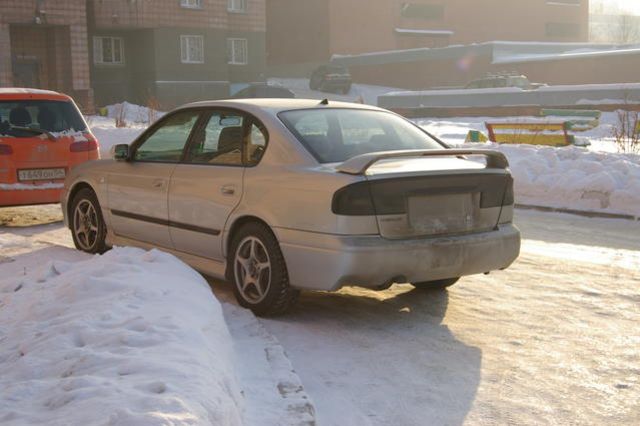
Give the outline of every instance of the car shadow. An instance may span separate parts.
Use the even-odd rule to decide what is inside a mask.
[[[379,292],[355,288],[346,288],[337,293],[303,292],[295,308],[288,314],[282,317],[262,319],[263,324],[281,342],[316,406],[322,424],[358,424],[362,420],[376,424],[401,424],[405,425],[440,424],[457,425],[463,423],[475,399],[480,380],[482,354],[480,349],[460,341],[447,325],[447,313],[449,306],[449,295],[447,291],[430,291],[418,290],[409,285],[395,285],[388,290]],[[213,286],[216,297],[234,303],[230,285],[215,282]],[[349,410],[360,412],[363,418],[343,417]],[[322,418],[329,413],[336,418]]]

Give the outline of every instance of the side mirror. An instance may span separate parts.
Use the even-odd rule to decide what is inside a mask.
[[[114,146],[113,147],[111,151],[112,157],[117,161],[128,161],[129,159],[129,145],[127,144],[118,144]]]

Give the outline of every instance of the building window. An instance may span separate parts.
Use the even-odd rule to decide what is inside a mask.
[[[118,37],[93,37],[94,60],[94,64],[124,64],[124,54],[123,49],[124,43],[122,38]]]
[[[403,3],[401,7],[401,16],[405,18],[428,20],[441,20],[444,16],[444,5],[438,4],[405,3]]]
[[[227,39],[228,59],[228,63],[236,65],[246,65],[248,62],[248,44],[247,39],[231,38]]]
[[[180,35],[181,53],[181,63],[204,63],[204,40],[203,36],[197,35]]]
[[[547,37],[553,37],[572,38],[580,36],[580,25],[573,23],[546,23],[545,32]]]
[[[180,0],[180,6],[186,8],[202,9],[202,0]]]
[[[246,12],[247,8],[247,0],[228,0],[228,11],[230,12],[234,12],[239,13]]]

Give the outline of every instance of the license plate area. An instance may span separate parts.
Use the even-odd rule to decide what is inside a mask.
[[[409,224],[415,235],[432,235],[461,233],[473,231],[476,226],[480,193],[449,193],[447,194],[427,195],[409,196],[407,202]]]
[[[18,181],[27,181],[50,180],[57,180],[64,179],[66,175],[66,171],[65,168],[45,168],[41,169],[24,169],[18,170]]]

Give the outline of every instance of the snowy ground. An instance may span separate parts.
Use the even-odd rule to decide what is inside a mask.
[[[234,342],[238,386],[243,389],[246,424],[305,424],[275,420],[283,399],[294,415],[308,415],[313,400],[319,425],[534,424],[636,424],[640,416],[640,316],[640,224],[634,221],[583,218],[575,216],[516,210],[516,221],[524,236],[521,258],[507,271],[466,278],[443,294],[418,291],[407,285],[396,285],[383,293],[354,288],[335,293],[303,293],[299,305],[290,316],[262,321],[236,306],[229,284],[211,281]],[[100,394],[116,379],[109,377],[98,387],[94,379],[117,369],[111,359],[126,355],[100,350],[95,335],[43,319],[51,327],[38,330],[36,321],[21,325],[20,316],[5,313],[8,298],[31,296],[29,316],[39,312],[50,315],[54,307],[38,306],[32,293],[61,277],[45,273],[46,281],[38,283],[38,271],[52,271],[47,265],[61,265],[59,273],[70,268],[87,268],[86,256],[72,250],[68,232],[59,223],[42,226],[0,228],[5,258],[0,264],[0,277],[26,281],[21,290],[0,293],[3,337],[20,334],[25,343],[15,348],[0,337],[1,360],[21,349],[27,350],[19,363],[38,353],[37,339],[46,339],[48,330],[61,332],[74,351],[103,356],[108,368],[101,369],[89,363],[91,375],[61,377],[71,361],[63,360],[54,371],[61,374],[36,384],[43,387],[57,381],[45,400],[15,391],[15,375],[36,375],[52,369],[2,369],[0,378],[0,424],[17,415],[38,416],[39,403],[26,410],[26,399],[70,407],[87,403],[81,396],[101,395],[107,404],[120,396]],[[166,411],[174,406],[164,403],[183,390],[173,381],[153,375],[155,355],[128,375],[142,386],[126,388],[136,396]],[[153,340],[131,313],[132,321],[104,331],[106,336],[126,336],[108,348],[129,349],[131,355],[142,355],[155,347],[130,344]],[[146,310],[129,285],[121,283],[123,302],[104,305],[113,316],[125,311],[132,302]],[[168,320],[180,327],[180,314],[164,320],[159,312],[157,321],[145,323],[147,328],[159,333]],[[279,382],[283,396],[258,390],[275,387],[270,371],[281,372]],[[145,255],[136,255],[123,268],[146,268]],[[84,301],[82,287],[68,296]],[[138,294],[154,292],[147,281]],[[195,302],[194,314],[206,309],[201,302]],[[109,269],[93,279],[109,280]],[[157,394],[158,382],[165,383],[165,391]],[[310,398],[299,397],[302,384]],[[41,408],[54,420],[55,410]],[[53,357],[57,351],[45,351],[42,357]],[[73,344],[80,335],[84,346]],[[102,324],[96,312],[95,325]],[[67,402],[69,393],[78,397]],[[100,294],[111,294],[101,287]],[[194,399],[181,398],[183,404]],[[185,351],[200,349],[186,346]]]
[[[129,248],[114,249],[101,256],[89,256],[73,249],[69,232],[59,223],[29,227],[19,221],[11,221],[12,226],[0,228],[0,423],[10,425],[45,424],[181,425],[192,424],[237,425],[305,425],[313,422],[314,408],[278,341],[264,329],[250,312],[228,304],[220,305],[203,277],[172,256],[155,250],[150,252]],[[51,206],[14,208],[12,215],[51,216]],[[228,328],[224,317],[232,321]]]

